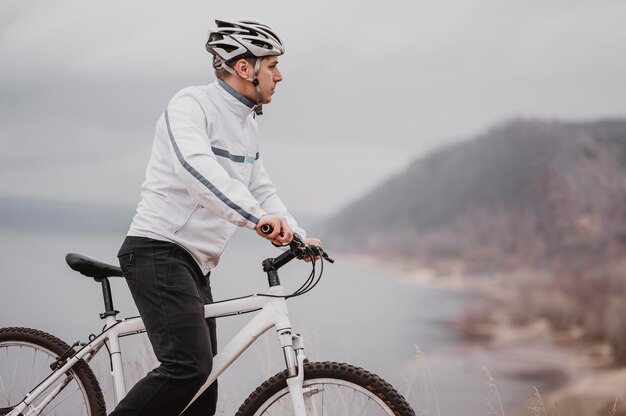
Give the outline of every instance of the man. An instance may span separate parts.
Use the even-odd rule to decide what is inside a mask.
[[[262,105],[269,103],[282,76],[278,68],[278,57],[284,53],[283,43],[268,25],[254,21],[216,20],[217,27],[210,32],[206,48],[212,55],[217,81],[207,86],[186,88],[175,95],[157,124],[154,143],[137,211],[118,256],[125,277],[142,318],[155,353],[161,364],[133,387],[111,415],[161,415],[179,415],[206,380],[212,368],[212,357],[216,352],[215,321],[204,319],[203,304],[212,302],[209,276],[227,242],[237,227],[249,228],[278,246],[289,243],[295,231],[304,237],[304,233],[288,213],[264,167],[258,147],[259,132],[255,117],[262,112]],[[185,411],[185,415],[213,415],[216,407],[217,387],[215,383]],[[264,224],[272,225],[274,231],[267,235],[259,231]],[[322,245],[318,239],[308,239],[307,244]]]

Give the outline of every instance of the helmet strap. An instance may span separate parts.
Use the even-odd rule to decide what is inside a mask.
[[[227,65],[225,61],[218,57],[219,61],[219,65],[213,65],[217,69],[224,69],[230,74],[244,79],[251,82],[254,86],[256,91],[257,97],[257,102],[255,106],[255,112],[258,116],[263,114],[262,107],[262,95],[258,79],[258,74],[260,70],[261,62],[261,58],[256,58],[254,66],[254,73],[253,77],[245,78],[241,77],[234,69]]]
[[[240,77],[238,73],[232,68],[225,63],[227,62],[219,58],[219,64],[216,68],[215,64],[214,67],[217,69],[223,69],[225,70],[232,75],[237,76],[235,77]]]
[[[261,58],[256,58],[254,68],[254,77],[251,81],[255,87],[257,95],[257,103],[255,107],[255,112],[258,116],[263,114],[262,107],[262,95],[258,79],[258,74],[260,70]]]

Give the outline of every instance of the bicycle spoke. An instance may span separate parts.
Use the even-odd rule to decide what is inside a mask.
[[[25,385],[27,386],[31,386],[32,384],[32,380],[34,372],[36,359],[37,357],[37,351],[36,349],[33,355],[33,359],[31,369],[30,377],[29,382]]]
[[[346,395],[342,394],[342,391],[346,389],[341,386],[337,388],[338,392],[337,394],[340,399],[341,407],[343,407],[342,411],[343,413],[341,414],[349,414],[350,408],[349,404],[348,404]]]
[[[8,396],[8,403],[11,403],[11,397],[15,383],[15,379],[17,372],[21,355],[22,346],[20,346],[18,354],[14,372],[13,377],[11,381],[11,389]]]
[[[46,368],[48,364],[48,360],[52,358],[48,356],[48,357],[43,359],[42,364],[40,370],[37,376],[36,380],[38,383],[41,379],[42,381],[42,375],[45,368],[46,370]]]
[[[348,386],[324,383],[317,399],[317,403],[322,414],[320,416],[354,415],[359,416],[378,416],[386,414],[386,410],[377,403],[370,397],[361,393],[357,390]]]
[[[80,407],[84,408],[84,405],[80,404],[78,404],[76,405],[58,413],[55,412],[54,415],[64,414],[68,412],[70,412]],[[84,412],[85,411],[81,410],[80,415],[84,414]]]
[[[53,411],[66,401],[69,398],[79,391],[79,387],[77,386],[75,390],[67,395],[67,396],[57,403],[51,408],[48,410],[52,412]],[[79,404],[75,406],[73,407],[75,408],[83,405],[81,404]],[[67,412],[67,410],[66,410],[64,411],[60,412],[63,413]],[[56,415],[57,413],[55,412],[54,414]]]
[[[289,396],[286,396],[286,397],[280,400],[279,399],[279,403],[284,410],[288,413],[290,412],[292,407],[292,403]]]
[[[354,408],[355,407],[354,402],[355,398],[356,390],[353,390],[352,393],[352,397],[350,403],[350,409]]]
[[[369,404],[371,400],[372,399],[368,398],[364,405],[359,413],[359,415],[357,416],[361,416],[364,415],[365,409],[366,409],[368,404]]]
[[[83,362],[76,362],[72,368],[65,371],[53,371],[50,366],[69,346],[57,338],[38,330],[17,328],[0,328],[0,402],[1,414],[6,409],[14,409],[34,389],[39,386],[41,390],[37,396],[30,397],[28,411],[43,416],[105,415],[106,410],[101,392],[93,374],[88,366]],[[39,409],[36,413],[33,409]]]
[[[326,399],[326,404],[323,409],[323,414],[326,415],[332,416],[334,405],[335,404],[337,399],[335,395],[334,398],[331,390],[329,390],[326,384],[322,384],[322,393]]]
[[[3,378],[1,373],[0,376],[0,385],[2,388],[3,393],[4,391],[4,397],[7,397],[6,389],[4,383]],[[4,348],[6,352],[7,359],[6,360],[8,366],[8,348]],[[7,400],[7,405],[11,405],[10,404]]]
[[[289,414],[291,410],[291,402],[289,396],[285,396],[281,398],[277,402],[280,407],[280,408],[276,409],[277,414],[280,415],[285,414]],[[273,416],[275,414],[271,413],[268,413],[269,416]],[[281,411],[281,408],[284,409],[285,410]]]
[[[32,385],[27,380],[28,375],[26,374],[25,370],[20,369],[21,376],[24,388],[28,388]],[[30,353],[30,351],[26,351],[24,355],[24,367],[27,367],[29,358],[28,356]],[[33,356],[33,367],[34,365],[34,359],[36,356],[37,349],[34,350],[35,354]],[[30,378],[32,379],[32,369]]]

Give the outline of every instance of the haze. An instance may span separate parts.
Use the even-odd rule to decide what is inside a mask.
[[[399,1],[338,1],[293,2],[281,0],[224,2],[118,1],[92,2],[65,0],[51,2],[4,0],[0,15],[0,196],[106,203],[122,207],[135,206],[152,142],[155,122],[175,92],[188,85],[206,84],[214,79],[204,44],[207,31],[216,17],[256,17],[271,24],[285,41],[287,52],[279,62],[285,79],[259,122],[265,138],[260,149],[281,195],[292,211],[310,214],[330,214],[407,165],[409,161],[445,143],[465,139],[507,118],[522,117],[578,119],[623,116],[626,111],[626,25],[626,3],[618,0],[585,1],[487,0]]]

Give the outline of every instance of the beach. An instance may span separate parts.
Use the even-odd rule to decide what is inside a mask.
[[[500,355],[509,365],[509,369],[499,370],[512,378],[542,380],[538,385],[529,385],[529,397],[521,397],[518,404],[509,409],[493,406],[489,414],[515,416],[626,416],[626,368],[614,365],[610,347],[607,343],[584,341],[579,330],[555,331],[546,320],[538,320],[522,326],[512,324],[508,318],[496,314],[496,318],[483,323],[476,316],[452,324],[464,334],[470,343],[478,343]],[[474,305],[466,312],[471,314],[481,310],[481,305],[495,298],[501,300],[515,295],[514,288],[500,278],[478,279],[457,274],[446,276],[433,270],[404,266],[396,270],[395,278],[407,284],[442,287],[475,295]],[[489,386],[492,394],[497,392],[498,381],[493,379],[493,385]],[[375,263],[370,260],[370,266],[375,268]]]
[[[584,340],[580,330],[573,328],[562,331],[554,330],[546,320],[536,320],[524,325],[514,325],[504,312],[490,310],[488,318],[485,309],[495,301],[504,302],[518,295],[514,282],[524,278],[528,272],[521,271],[508,275],[476,276],[466,275],[459,264],[448,264],[444,270],[427,268],[401,261],[383,263],[374,257],[361,255],[349,255],[350,262],[389,272],[389,265],[393,263],[392,278],[404,284],[457,291],[468,295],[473,299],[460,320],[448,323],[463,335],[466,343],[476,348],[482,348],[499,357],[502,364],[497,370],[498,376],[518,380],[528,380],[528,392],[520,397],[515,404],[499,405],[501,392],[498,387],[499,382],[490,369],[486,368],[485,396],[486,408],[489,415],[527,416],[626,416],[626,368],[614,364],[609,344]]]

